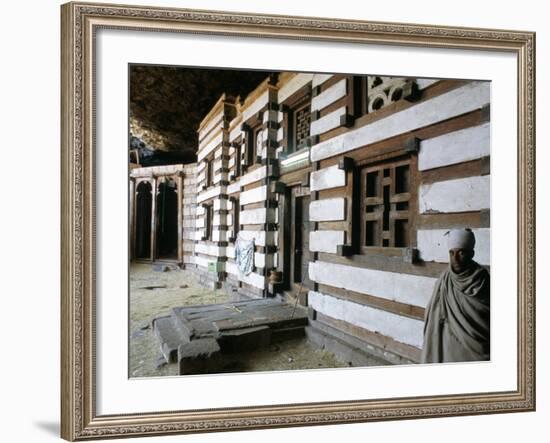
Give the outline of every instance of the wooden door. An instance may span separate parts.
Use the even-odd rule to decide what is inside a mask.
[[[281,196],[279,207],[279,218],[280,222],[279,241],[280,252],[279,261],[279,268],[283,273],[283,280],[286,294],[292,297],[299,297],[301,304],[306,304],[306,295],[312,287],[308,271],[309,263],[312,258],[309,248],[309,234],[310,230],[309,217],[309,206],[310,200],[309,189],[300,185],[286,187],[286,192]]]
[[[299,192],[294,192],[292,197],[291,252],[291,281],[290,288],[293,295],[298,297],[301,303],[305,305],[305,297],[311,286],[308,269],[311,258],[309,247],[309,234],[310,230],[309,217],[309,207],[310,199],[309,195],[304,195]]]
[[[309,210],[310,196],[296,196],[294,200],[294,218],[293,222],[294,238],[293,246],[294,250],[294,265],[293,282],[299,284],[303,282],[304,286],[308,286],[310,282],[308,276],[308,268],[310,259],[309,242]]]

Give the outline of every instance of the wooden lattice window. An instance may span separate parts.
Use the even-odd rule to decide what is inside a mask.
[[[311,104],[312,94],[311,83],[308,83],[294,93],[280,104],[279,110],[283,112],[283,144],[285,154],[290,154],[308,146],[308,141],[310,136],[311,118]]]
[[[365,167],[361,169],[361,204],[360,208],[361,222],[361,248],[363,252],[368,252],[369,248],[406,248],[411,246],[412,241],[412,208],[414,188],[412,182],[411,160],[407,159]]]
[[[292,143],[296,150],[306,145],[310,133],[311,119],[311,108],[309,100],[308,102],[293,110],[292,115]]]

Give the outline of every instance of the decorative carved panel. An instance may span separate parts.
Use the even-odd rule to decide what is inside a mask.
[[[368,113],[374,112],[402,99],[409,99],[415,95],[417,90],[416,83],[411,79],[398,77],[367,76],[367,107]]]

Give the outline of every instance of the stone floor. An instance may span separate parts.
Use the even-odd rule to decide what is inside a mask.
[[[159,341],[151,329],[152,320],[160,316],[169,315],[172,308],[180,306],[223,303],[230,300],[223,290],[212,290],[197,285],[194,273],[187,271],[174,270],[163,272],[156,272],[148,264],[132,264],[130,271],[130,319],[129,332],[130,336],[129,377],[171,376],[179,375],[177,363],[161,364],[164,360],[161,353]],[[233,372],[246,372],[347,367],[348,364],[338,360],[333,354],[317,348],[304,338],[274,343],[265,348],[250,352],[237,353],[232,355],[233,368],[225,368]]]

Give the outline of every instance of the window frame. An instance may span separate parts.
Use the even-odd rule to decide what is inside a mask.
[[[242,130],[244,133],[244,145],[245,149],[244,156],[244,163],[242,166],[241,174],[244,174],[248,168],[256,164],[261,163],[261,152],[258,154],[256,144],[257,138],[257,134],[264,129],[263,118],[262,120],[263,113],[259,111],[259,113],[242,124]]]
[[[358,231],[355,236],[356,245],[354,249],[356,254],[363,255],[378,255],[394,257],[407,257],[411,254],[405,254],[409,250],[416,249],[417,243],[417,229],[416,220],[418,212],[418,197],[419,175],[417,157],[416,153],[401,151],[394,155],[382,158],[365,159],[357,163],[354,172],[356,176],[355,182],[357,187],[355,201],[356,206],[354,211],[357,215],[357,223],[356,227]],[[366,193],[366,173],[380,171],[380,180],[378,184],[381,194],[377,192],[377,199],[384,198],[383,183],[382,185],[384,169],[390,169],[390,177],[393,181],[386,180],[390,187],[389,203],[391,208],[388,212],[389,222],[390,242],[389,246],[383,246],[384,232],[383,225],[378,231],[379,238],[376,245],[366,245],[366,236],[367,210],[366,198],[371,198]],[[395,246],[395,228],[391,222],[392,214],[402,216],[393,220],[405,220],[403,212],[408,212],[406,219],[408,224],[407,230],[408,244],[401,246]],[[408,164],[408,192],[395,192],[395,169]],[[396,204],[405,202],[409,205],[407,210],[398,210]],[[383,224],[383,214],[379,221]],[[409,195],[405,199],[405,194]]]
[[[212,241],[213,237],[213,227],[214,207],[213,203],[206,203],[202,205],[205,210],[204,215],[204,230],[203,235],[201,239],[203,241]]]
[[[232,204],[232,208],[231,212],[232,218],[232,223],[231,238],[229,238],[229,242],[236,242],[237,236],[240,229],[239,223],[240,223],[239,217],[240,215],[240,206],[239,197],[230,197],[229,201],[230,200]]]
[[[234,154],[233,179],[237,179],[239,177],[243,175],[242,152],[242,141],[233,142]]]
[[[261,155],[262,155],[261,151],[262,147],[258,153],[258,138],[264,129],[262,121],[254,126],[250,130],[250,135],[251,135],[249,143],[250,143],[251,164],[261,163]]]
[[[308,139],[301,145],[296,144],[295,121],[295,117],[297,112],[307,106],[309,106],[310,113],[309,120],[309,133],[307,137],[311,137],[311,114],[312,90],[312,84],[309,82],[281,103],[281,109],[283,113],[283,139],[282,144],[284,154],[289,155],[297,152],[301,149],[309,146]]]
[[[306,97],[297,104],[292,107],[289,111],[288,126],[289,137],[285,152],[289,154],[297,152],[308,145],[308,139],[311,135],[311,97]],[[308,124],[309,128],[308,133],[303,142],[299,143],[298,141],[297,126],[297,116],[300,111],[307,107],[309,108],[309,122]]]
[[[400,192],[396,191],[397,183],[397,170],[405,166],[410,169],[410,161],[406,159],[401,161],[389,163],[383,162],[373,166],[366,166],[361,168],[360,209],[361,222],[360,241],[362,252],[366,252],[371,247],[393,248],[408,247],[408,243],[403,246],[396,246],[397,231],[394,224],[398,220],[404,220],[409,221],[409,212],[408,205],[410,198],[410,192]],[[369,230],[365,228],[368,223],[376,223],[376,232],[369,234]],[[407,210],[398,210],[397,205],[407,203]],[[370,183],[369,176],[374,176],[374,181]],[[368,193],[371,188],[375,188],[374,193]],[[373,237],[372,241],[368,242],[368,237]],[[396,214],[401,214],[401,217],[396,217]],[[397,198],[399,202],[393,201]],[[371,208],[372,212],[367,211]],[[406,187],[409,188],[409,182]]]
[[[213,186],[214,182],[215,171],[213,170],[214,168],[214,157],[215,156],[211,155],[205,159],[206,164],[206,168],[205,184],[206,188]]]

